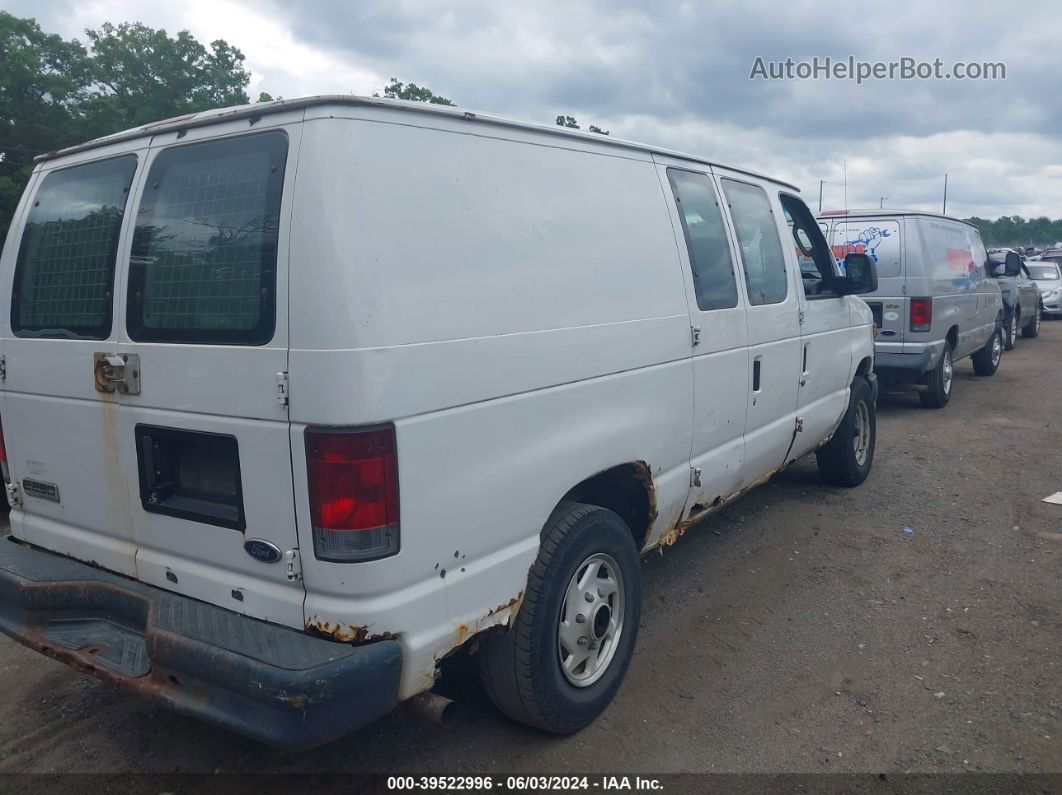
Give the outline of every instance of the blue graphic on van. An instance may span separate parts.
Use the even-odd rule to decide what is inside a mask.
[[[893,234],[890,230],[872,226],[861,231],[857,237],[847,240],[841,244],[831,247],[839,267],[844,271],[844,257],[850,253],[867,253],[876,265],[878,261],[876,250],[883,240]]]

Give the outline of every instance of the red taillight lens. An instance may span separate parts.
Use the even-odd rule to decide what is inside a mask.
[[[393,427],[358,431],[306,430],[306,443],[309,491],[315,553],[317,559],[346,562],[372,560],[395,554],[399,547],[398,484],[395,431]]]
[[[0,473],[1,471],[4,484],[10,484],[10,479],[8,461],[6,450],[6,445],[4,439],[2,421],[0,421]]]
[[[932,322],[932,298],[912,298],[910,301],[910,330],[913,332],[924,332],[930,330]]]

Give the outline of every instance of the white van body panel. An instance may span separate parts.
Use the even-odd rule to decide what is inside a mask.
[[[678,519],[687,498],[693,391],[689,318],[676,244],[651,157],[603,147],[559,148],[546,135],[513,133],[504,139],[457,129],[446,119],[389,125],[374,117],[308,120],[305,125],[291,259],[312,269],[312,277],[292,279],[291,394],[293,469],[300,492],[305,468],[303,435],[306,425],[362,425],[391,420],[397,426],[402,548],[394,557],[352,565],[304,558],[307,624],[340,636],[398,634],[410,666],[403,669],[402,694],[410,695],[431,685],[436,659],[479,629],[508,620],[521,595],[545,519],[572,485],[611,467],[643,460],[653,476],[658,516],[646,542]],[[305,500],[299,500],[300,527],[310,527]]]
[[[545,521],[567,494],[598,473],[621,468],[644,484],[650,509],[646,528],[632,528],[643,551],[671,543],[694,520],[829,439],[846,409],[851,381],[873,354],[869,309],[855,297],[806,298],[778,194],[795,190],[782,183],[635,145],[398,103],[336,100],[278,103],[272,113],[232,112],[181,130],[172,125],[47,161],[39,171],[134,150],[140,157],[118,249],[112,334],[104,341],[15,337],[10,325],[10,287],[24,210],[17,214],[3,255],[0,342],[9,369],[0,402],[13,478],[53,479],[78,510],[30,499],[12,510],[12,531],[20,539],[234,611],[352,643],[393,636],[402,646],[401,699],[432,687],[438,661],[480,631],[510,623],[517,613]],[[174,147],[281,129],[289,138],[280,213],[275,334],[263,345],[216,345],[133,341],[126,326],[126,287],[135,217],[154,159]],[[389,557],[352,564],[318,560],[314,555],[306,450],[307,428],[381,426],[396,429],[401,549]],[[693,297],[690,260],[666,170],[671,166],[703,174],[722,198],[724,178],[758,186],[768,195],[785,256],[787,295],[779,304],[749,306],[735,225],[723,210],[739,294],[737,307],[700,312]],[[143,510],[139,488],[135,429],[146,425],[233,436],[239,439],[246,523],[243,533]],[[142,393],[104,396],[93,388],[91,355],[101,350],[141,357]],[[252,537],[294,554],[294,569],[254,560],[242,547]],[[281,373],[287,373],[287,405],[275,391]],[[761,388],[752,391],[753,364],[759,360]]]

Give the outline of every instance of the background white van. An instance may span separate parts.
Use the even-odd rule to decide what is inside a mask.
[[[618,688],[634,646],[640,608],[638,554],[675,541],[692,523],[811,450],[829,482],[856,486],[871,470],[875,433],[871,312],[854,294],[876,286],[872,262],[856,253],[841,274],[813,217],[792,186],[707,161],[608,138],[506,121],[452,108],[348,97],[320,97],[199,114],[131,131],[41,158],[14,219],[0,265],[0,403],[13,542],[0,544],[0,629],[41,651],[187,712],[277,745],[302,748],[337,737],[433,687],[439,661],[477,635],[487,691],[509,715],[554,732],[573,732],[601,713]],[[817,270],[815,289],[805,289],[801,260]]]

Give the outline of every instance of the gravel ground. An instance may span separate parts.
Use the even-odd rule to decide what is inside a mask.
[[[556,738],[513,724],[493,711],[461,658],[451,664],[441,686],[465,705],[464,725],[446,731],[399,712],[321,750],[284,754],[148,704],[0,638],[0,773],[66,771],[119,773],[236,771],[437,773],[688,772],[1062,772],[1062,606],[1062,509],[1040,501],[1062,487],[1062,379],[1062,322],[1045,323],[1039,340],[1021,340],[993,378],[979,379],[967,361],[957,366],[953,402],[941,412],[922,409],[913,393],[883,394],[880,404],[877,456],[870,480],[856,491],[827,488],[819,482],[813,459],[805,459],[688,534],[661,556],[653,553],[643,563],[644,611],[638,647],[625,684],[604,717],[575,737]]]

